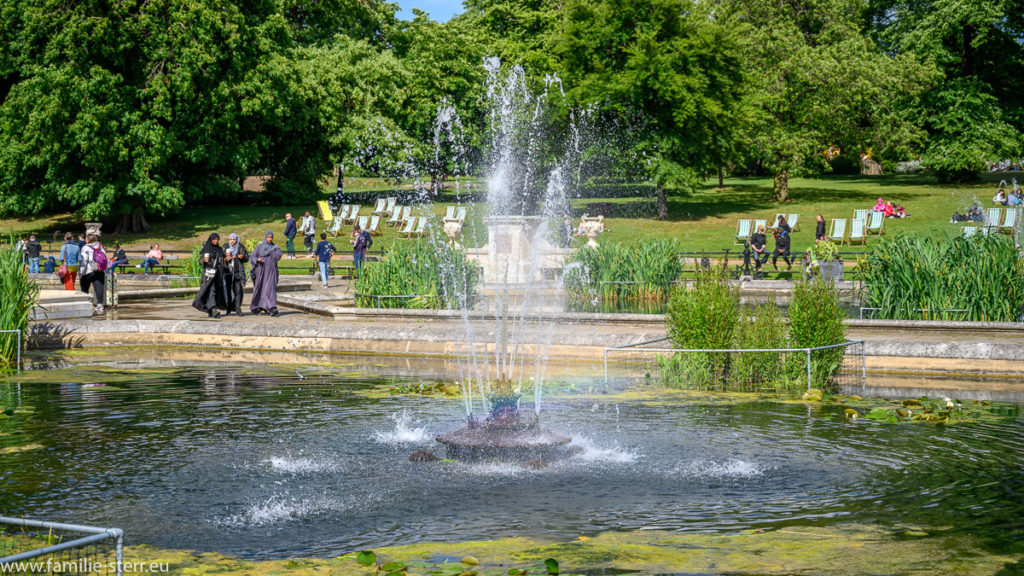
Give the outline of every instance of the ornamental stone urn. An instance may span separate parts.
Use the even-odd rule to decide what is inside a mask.
[[[94,235],[100,238],[101,232],[102,223],[85,223],[86,231],[86,235]]]
[[[580,227],[583,233],[588,238],[587,246],[595,249],[599,247],[595,239],[599,233],[603,230],[603,223],[595,220],[589,220],[581,223]]]
[[[459,248],[461,247],[458,241],[460,237],[463,223],[460,219],[452,218],[444,218],[444,231],[455,248]]]

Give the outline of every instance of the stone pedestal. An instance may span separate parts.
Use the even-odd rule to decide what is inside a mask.
[[[539,219],[520,216],[497,216],[484,219],[488,229],[487,256],[482,263],[484,270],[484,282],[488,284],[506,283],[511,284],[522,284],[541,279],[539,267],[533,271],[531,259],[534,255],[533,234],[539,223]]]

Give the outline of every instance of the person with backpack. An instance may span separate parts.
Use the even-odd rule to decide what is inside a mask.
[[[357,276],[358,274],[364,257],[369,248],[372,246],[373,240],[369,232],[362,231],[360,226],[356,224],[353,230],[353,235],[355,239],[351,241],[353,248],[353,260]]]
[[[104,285],[108,261],[105,251],[94,234],[87,234],[86,239],[86,244],[82,247],[80,257],[81,288],[84,293],[88,294],[90,286],[92,287],[96,304],[94,308],[95,313],[100,314],[104,313]]]

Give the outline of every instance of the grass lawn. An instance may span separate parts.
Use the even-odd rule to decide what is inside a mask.
[[[832,176],[791,179],[792,203],[781,205],[770,202],[771,178],[728,178],[723,189],[712,181],[692,197],[669,197],[669,218],[656,221],[653,191],[647,184],[625,189],[619,186],[604,193],[600,188],[588,191],[588,197],[573,199],[574,225],[591,203],[608,203],[607,232],[599,237],[599,242],[639,243],[654,238],[670,237],[679,239],[685,251],[736,249],[733,239],[738,218],[759,218],[771,221],[776,211],[800,214],[800,231],[793,234],[793,252],[806,249],[813,241],[815,214],[822,213],[826,219],[851,217],[856,208],[870,208],[878,197],[904,205],[911,217],[903,220],[888,219],[884,226],[887,234],[903,231],[926,233],[937,230],[949,234],[958,234],[960,226],[948,223],[953,210],[961,210],[976,197],[988,208],[999,180],[1016,174],[986,174],[980,184],[952,186],[940,185],[929,175],[867,177],[863,176]],[[154,241],[166,249],[190,249],[215,230],[224,237],[235,231],[245,239],[262,237],[266,230],[274,231],[283,245],[284,214],[289,211],[298,218],[307,210],[316,213],[315,205],[264,206],[247,204],[191,207],[166,218],[150,218],[153,229],[145,234],[103,235],[106,245],[118,241],[132,252],[144,251]],[[481,219],[487,207],[471,200],[482,184],[468,179],[446,189],[439,202],[418,207],[416,214],[431,214],[438,224],[446,206],[457,202],[456,192],[469,203],[469,214],[464,229],[464,244],[477,247],[486,241],[486,230]],[[0,232],[19,234],[35,232],[45,244],[60,230],[82,230],[81,220],[70,213],[28,219],[0,220]],[[395,188],[377,179],[354,178],[346,180],[346,192],[364,197],[362,214],[368,214],[376,196],[398,195],[400,204],[418,199],[410,186]],[[375,239],[374,249],[386,248],[399,240],[394,228],[383,228],[383,234]],[[336,246],[343,251],[348,247],[347,234],[336,239]],[[306,268],[312,264],[307,261],[286,262],[286,267]],[[325,192],[334,192],[334,183],[324,182]],[[324,229],[324,222],[318,220],[318,231]]]

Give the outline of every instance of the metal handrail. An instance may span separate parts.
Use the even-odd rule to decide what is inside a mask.
[[[102,528],[80,525],[50,522],[0,516],[0,524],[6,524],[51,530],[60,530],[90,534],[89,536],[5,557],[0,558],[0,565],[9,564],[20,562],[41,556],[83,546],[108,539],[113,539],[115,542],[116,576],[123,576],[123,530],[119,528]]]

